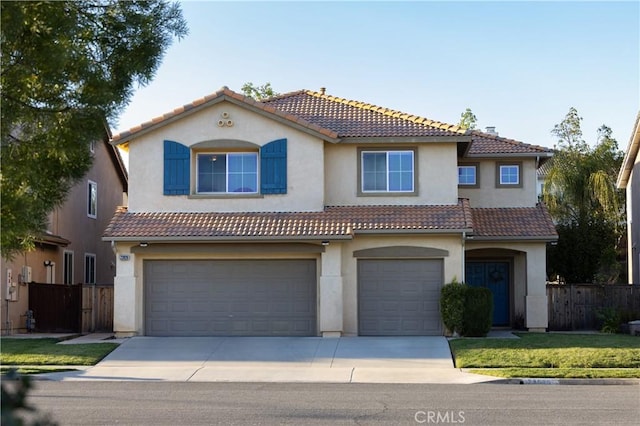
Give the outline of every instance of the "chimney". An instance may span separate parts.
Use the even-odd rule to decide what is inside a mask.
[[[320,89],[320,93],[323,95],[325,95],[326,89],[325,87],[321,87]]]
[[[485,132],[486,133],[488,134],[497,136],[498,134],[495,129],[497,128],[494,126],[489,126],[484,129],[486,129]]]

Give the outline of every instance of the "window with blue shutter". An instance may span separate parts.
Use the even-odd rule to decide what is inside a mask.
[[[271,142],[263,146],[260,151],[261,163],[261,194],[287,194],[287,139],[280,139]]]
[[[164,195],[188,195],[190,188],[190,151],[188,147],[177,142],[165,140],[164,143]]]

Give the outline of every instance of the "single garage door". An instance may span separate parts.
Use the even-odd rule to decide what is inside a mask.
[[[360,259],[358,263],[358,292],[359,334],[373,336],[398,335],[442,335],[442,329],[439,308],[440,291],[443,284],[443,261],[439,259]]]
[[[220,260],[198,261],[169,260],[163,261],[145,261],[144,267],[145,317],[145,334],[151,336],[316,336],[316,260],[299,260]]]

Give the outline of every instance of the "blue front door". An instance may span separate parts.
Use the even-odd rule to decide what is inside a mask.
[[[492,292],[494,305],[493,316],[493,326],[502,326],[509,325],[509,262],[474,262],[466,263],[466,283],[471,286],[480,287],[486,287]]]

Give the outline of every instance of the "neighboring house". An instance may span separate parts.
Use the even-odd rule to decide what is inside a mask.
[[[627,252],[628,260],[628,278],[630,283],[635,284],[640,284],[640,158],[639,154],[640,148],[640,113],[639,111],[631,135],[628,147],[618,176],[617,187],[621,189],[626,189],[627,238],[628,246]]]
[[[537,194],[539,199],[541,201],[545,185],[545,182],[548,176],[550,170],[553,164],[553,159],[551,159],[543,163],[537,170]]]
[[[117,207],[126,204],[127,174],[117,148],[109,144],[109,136],[105,134],[104,139],[91,145],[94,158],[92,168],[70,191],[65,202],[50,214],[47,232],[37,240],[35,250],[18,255],[10,262],[2,261],[2,316],[0,320],[3,334],[26,331],[26,319],[25,314],[29,306],[28,282],[67,284],[113,284],[115,272],[115,254],[109,244],[102,241],[101,237]],[[8,270],[11,271],[13,285],[7,293]]]
[[[476,131],[468,132],[458,127],[371,105],[310,91],[294,92],[259,102],[225,88],[112,138],[112,143],[128,148],[130,181],[129,206],[118,210],[103,238],[115,243],[118,259],[115,293],[114,331],[119,335],[179,336],[190,335],[313,336],[364,335],[443,335],[438,298],[443,284],[455,278],[491,288],[495,301],[494,326],[510,326],[523,320],[530,330],[544,331],[547,326],[545,258],[546,243],[558,238],[547,210],[537,203],[536,170],[551,154],[551,150]]]

